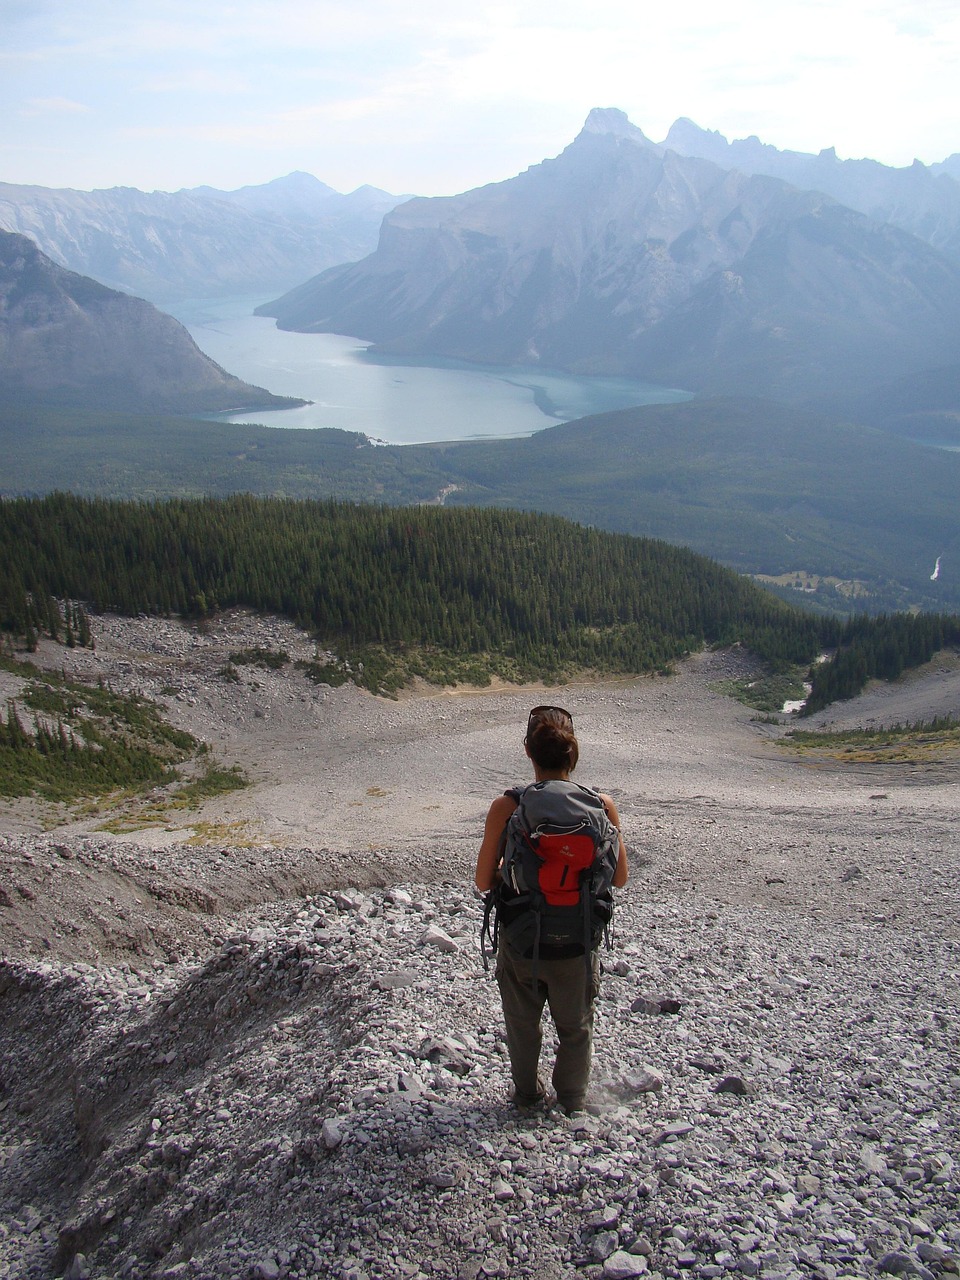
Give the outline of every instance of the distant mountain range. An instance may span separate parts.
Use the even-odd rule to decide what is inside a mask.
[[[307,173],[294,173],[269,183],[228,192],[206,187],[172,193],[147,193],[124,187],[86,192],[0,183],[0,228],[29,235],[54,262],[111,286],[160,303],[213,295],[270,295],[295,284],[313,272],[366,255],[376,246],[381,217],[401,199],[368,186],[344,196]]]
[[[348,333],[368,339],[380,350],[422,360],[445,357],[501,364],[538,364],[589,374],[626,374],[706,394],[760,395],[831,411],[925,438],[954,439],[960,429],[960,181],[960,155],[936,165],[892,169],[870,160],[840,161],[831,149],[815,155],[779,151],[753,137],[732,142],[681,118],[662,143],[653,143],[618,110],[598,108],[564,152],[509,180],[448,198],[406,200],[366,186],[343,196],[305,172],[229,192],[203,187],[168,194],[123,188],[86,192],[0,184],[0,225],[29,236],[53,262],[85,276],[117,289],[170,303],[190,297],[289,292],[261,309],[285,328]],[[44,342],[54,352],[52,329],[41,340],[27,310],[7,305],[5,382],[39,386],[41,366],[53,371],[47,392],[82,382],[81,369],[102,370],[104,352],[115,362],[127,347],[107,329],[94,343],[89,309],[77,363],[39,359]],[[155,381],[158,409],[176,399],[173,377]],[[127,386],[150,383],[153,361],[128,376]]]
[[[793,402],[851,408],[886,382],[955,363],[960,326],[960,267],[917,236],[840,204],[835,199],[760,173],[746,173],[651,142],[617,110],[594,110],[576,140],[560,154],[511,179],[450,198],[412,199],[385,215],[378,250],[359,263],[334,267],[259,310],[290,329],[350,333],[370,340],[382,351],[418,358],[447,357],[493,363],[536,363],[586,374],[625,374],[705,393],[761,394]],[[678,128],[688,144],[716,137]]]
[[[228,374],[201,352],[183,326],[145,301],[108,288],[94,280],[66,270],[54,263],[26,236],[0,231],[0,403],[10,405],[45,405],[176,413],[193,413],[241,408],[281,408],[299,402],[279,397]]]
[[[906,168],[891,168],[871,159],[839,159],[832,147],[815,154],[781,151],[754,136],[730,142],[720,133],[702,129],[685,117],[673,124],[660,149],[676,151],[679,155],[709,160],[722,168],[778,178],[802,189],[825,192],[847,207],[906,230],[960,263],[960,155],[955,155],[940,163],[928,167],[918,161]]]

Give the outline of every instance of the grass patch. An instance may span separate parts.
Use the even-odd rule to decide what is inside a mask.
[[[208,748],[191,735],[165,722],[158,704],[138,695],[120,694],[106,686],[86,684],[6,656],[0,659],[1,667],[26,681],[19,700],[0,710],[0,796],[12,798],[34,796],[45,801],[80,806],[82,816],[94,816],[105,811],[111,815],[101,829],[120,832],[167,824],[170,811],[197,808],[203,801],[248,785],[248,780],[239,768],[224,768],[205,758]],[[203,765],[198,776],[182,782],[181,766],[193,760]],[[165,795],[162,789],[179,785]]]
[[[522,660],[505,653],[472,653],[457,652],[437,647],[405,645],[392,647],[371,644],[352,649],[328,661],[298,661],[295,665],[313,682],[334,687],[350,682],[377,695],[395,698],[400,691],[418,679],[435,686],[451,688],[460,685],[482,688],[488,687],[495,676],[515,685],[537,679],[548,684],[559,685],[576,676],[586,678],[595,672],[592,667],[556,664],[548,665],[547,661]]]
[[[171,797],[170,807],[175,809],[190,808],[197,808],[203,801],[244,788],[249,785],[249,780],[238,766],[222,767],[210,764],[201,777],[186,783]]]
[[[208,762],[201,775],[158,797],[145,800],[141,797],[129,794],[117,797],[116,803],[118,811],[97,829],[115,834],[126,834],[157,827],[175,830],[175,816],[187,810],[196,810],[206,800],[241,789],[249,785],[249,780],[238,766],[223,767]]]
[[[235,666],[251,665],[270,670],[280,670],[290,662],[289,654],[281,650],[277,651],[262,647],[253,647],[234,652],[229,655],[229,662]]]
[[[236,848],[256,848],[261,842],[253,837],[246,822],[238,821],[230,823],[197,822],[193,828],[193,834],[184,843],[194,846],[201,845],[221,844]]]
[[[843,731],[815,731],[795,730],[788,733],[780,742],[803,753],[848,763],[930,762],[960,750],[960,722],[950,717],[938,717],[933,720],[873,729],[861,728]]]
[[[349,681],[380,696],[395,697],[399,691],[419,678],[430,684],[445,687],[467,684],[483,687],[490,686],[492,673],[519,682],[531,675],[503,657],[451,653],[445,650],[414,646],[389,647],[378,645],[367,645],[350,651],[346,656],[334,658],[330,661],[297,661],[296,666],[314,683],[336,687]]]
[[[324,684],[333,687],[338,687],[348,682],[351,678],[350,672],[343,663],[336,660],[328,662],[322,662],[318,660],[297,660],[295,666],[298,670],[302,671],[306,678],[318,685]]]

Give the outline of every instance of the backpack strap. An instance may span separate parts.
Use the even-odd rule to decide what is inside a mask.
[[[480,947],[484,971],[489,972],[489,959],[497,953],[499,943],[500,921],[499,910],[502,885],[498,885],[484,894],[484,911],[480,934]],[[502,793],[515,801],[518,805],[525,787],[510,787]],[[500,839],[498,851],[498,861],[502,859],[507,839],[507,823],[505,823]]]
[[[484,897],[484,911],[480,934],[480,947],[484,971],[489,972],[489,958],[497,953],[499,938],[499,927],[498,894],[496,889],[491,889]],[[487,946],[488,940],[490,945],[488,951]]]

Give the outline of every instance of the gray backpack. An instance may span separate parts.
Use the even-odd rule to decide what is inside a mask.
[[[518,802],[504,830],[499,883],[487,896],[480,943],[486,968],[488,954],[496,953],[501,936],[512,953],[534,961],[534,983],[539,959],[584,955],[589,970],[591,954],[609,934],[614,902],[611,890],[619,856],[620,838],[597,791],[566,780],[549,780],[506,792]]]

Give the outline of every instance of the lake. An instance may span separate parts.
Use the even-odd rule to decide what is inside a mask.
[[[385,443],[399,444],[530,435],[546,426],[591,414],[641,404],[678,402],[689,398],[689,393],[625,378],[586,378],[538,368],[488,366],[441,360],[428,365],[367,355],[365,340],[343,335],[289,333],[277,329],[273,319],[251,315],[263,298],[195,299],[168,308],[188,329],[201,350],[229,372],[270,392],[314,401],[301,409],[217,416],[219,421],[252,422],[283,428],[336,428],[360,432]]]

